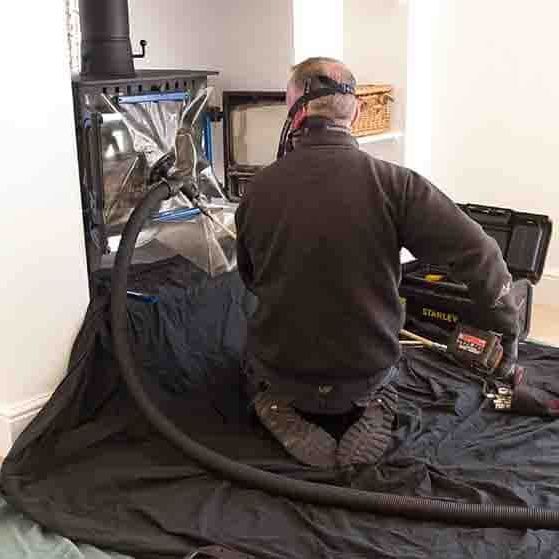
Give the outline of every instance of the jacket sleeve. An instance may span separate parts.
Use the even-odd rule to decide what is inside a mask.
[[[400,229],[401,243],[417,258],[430,263],[450,265],[452,276],[468,285],[470,296],[486,316],[480,317],[485,327],[497,330],[504,334],[515,336],[518,334],[518,309],[514,299],[510,294],[512,279],[497,242],[485,232],[480,225],[470,218],[453,202],[430,182],[413,171],[408,171],[403,191]]]
[[[245,234],[244,217],[246,209],[245,205],[242,201],[235,214],[235,219],[237,235],[236,247],[237,253],[237,267],[242,280],[248,290],[253,291],[253,267],[249,252],[248,252],[245,241]]]

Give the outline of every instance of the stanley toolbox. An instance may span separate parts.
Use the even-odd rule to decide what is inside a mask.
[[[552,224],[548,216],[517,212],[512,210],[478,205],[466,204],[459,207],[468,215],[480,224],[487,233],[495,239],[500,247],[513,278],[513,292],[520,307],[521,339],[527,338],[530,330],[533,286],[540,280],[543,271],[552,229]],[[436,325],[449,332],[453,330],[457,322],[475,324],[479,309],[470,298],[466,285],[452,278],[450,267],[430,265],[426,262],[415,260],[403,265],[400,295],[406,311],[406,324],[410,327],[415,323]]]

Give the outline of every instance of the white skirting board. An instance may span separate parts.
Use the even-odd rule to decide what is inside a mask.
[[[10,406],[0,407],[0,456],[6,456],[16,439],[51,397],[51,393],[43,394],[36,397]]]

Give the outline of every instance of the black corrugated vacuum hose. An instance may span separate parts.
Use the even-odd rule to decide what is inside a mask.
[[[144,389],[136,369],[136,365],[129,341],[127,306],[127,276],[137,237],[150,213],[171,195],[169,187],[161,182],[153,188],[133,212],[124,230],[116,258],[112,278],[111,301],[112,331],[114,348],[123,378],[140,409],[160,434],[171,442],[187,456],[218,476],[249,488],[263,491],[270,494],[315,505],[341,508],[353,511],[403,517],[424,522],[430,521],[479,527],[501,527],[517,529],[540,529],[559,530],[559,512],[533,508],[484,504],[474,504],[369,492],[290,479],[284,476],[269,473],[230,459],[194,441],[183,432],[158,409]]]

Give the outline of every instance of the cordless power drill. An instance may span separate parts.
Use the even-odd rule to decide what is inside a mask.
[[[493,332],[481,330],[464,324],[458,324],[449,339],[447,345],[438,343],[413,333],[406,330],[400,331],[403,335],[430,349],[445,353],[452,357],[461,364],[486,375],[493,375],[502,362],[504,353],[501,336]]]
[[[518,352],[518,341],[503,340],[502,336],[494,333],[459,324],[451,335],[447,345],[438,343],[405,330],[401,334],[414,340],[419,345],[447,354],[462,364],[484,375],[484,394],[492,403],[493,410],[517,413],[530,416],[559,417],[559,382],[552,378],[532,378],[530,372],[517,364]]]

